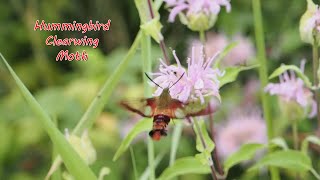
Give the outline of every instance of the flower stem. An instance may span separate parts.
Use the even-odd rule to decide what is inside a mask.
[[[297,124],[297,120],[294,120],[292,123],[292,131],[293,137],[294,149],[297,150],[298,150],[298,133]],[[297,171],[296,176],[296,180],[299,180],[300,179],[300,175]]]
[[[268,97],[267,98],[267,94],[263,92],[263,87],[267,86],[268,80],[268,73],[266,57],[265,48],[262,19],[261,10],[261,5],[260,0],[252,0],[252,4],[254,20],[255,34],[257,50],[257,54],[260,65],[259,68],[259,76],[261,84],[261,96],[262,100],[263,112],[267,127],[267,133],[269,142],[273,137],[273,128],[271,114],[271,108],[270,106],[271,104]],[[270,170],[271,174],[271,178],[272,180],[276,180],[280,179],[278,170],[274,168],[271,167]],[[271,151],[271,149],[268,150]]]
[[[172,136],[172,140],[170,154],[170,158],[169,165],[171,166],[173,165],[176,158],[176,153],[179,146],[177,145],[179,145],[179,141],[181,136],[183,125],[183,124],[179,122],[180,123],[176,123],[174,129]]]
[[[224,172],[220,162],[219,161],[218,155],[216,147],[215,147],[211,154],[213,156],[210,158],[214,159],[214,161],[216,164],[219,174],[222,176],[224,175]],[[211,138],[214,144],[215,144],[214,127],[214,121],[213,116],[210,112],[209,116],[210,126]],[[205,45],[206,39],[205,35],[205,31],[199,31],[199,37],[201,42],[204,47]],[[203,51],[205,57],[206,55],[206,53],[204,49]],[[209,105],[210,107],[210,102]],[[203,48],[205,49],[205,47]]]
[[[150,86],[147,84],[148,80],[146,76],[145,77],[144,72],[151,72],[151,38],[143,32],[142,35],[141,44],[143,65],[142,68],[143,70],[144,88],[145,97],[149,97],[152,95]],[[148,152],[148,163],[150,170],[150,179],[153,180],[155,179],[154,157],[154,147],[153,142],[151,138],[148,138],[147,142]]]
[[[296,150],[298,150],[298,135],[297,122],[295,119],[294,122],[292,124],[292,132],[293,136],[294,148]]]
[[[134,152],[132,147],[130,147],[130,151],[132,162],[134,173],[135,180],[138,180],[138,174],[137,170],[135,157]]]
[[[204,45],[206,41],[205,32],[203,31],[199,31],[199,37],[202,44]]]
[[[316,86],[316,88],[319,84],[319,79],[317,73],[319,66],[319,61],[318,48],[318,44],[317,39],[318,38],[314,37],[313,49],[313,76],[314,86]],[[317,114],[318,128],[318,132],[320,132],[320,109],[319,104],[320,106],[320,100],[318,91],[315,91],[315,95],[317,106]]]
[[[192,123],[194,124],[196,128],[198,133],[199,133],[199,135],[203,148],[205,149],[207,148],[207,144],[206,144],[201,130],[199,124],[197,120],[193,120],[193,118],[191,117],[186,118]],[[210,157],[209,156],[209,161],[211,172],[212,177],[214,180],[218,180],[215,170],[212,158]],[[196,132],[195,133],[196,135]]]

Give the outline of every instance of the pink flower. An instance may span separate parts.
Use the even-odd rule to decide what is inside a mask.
[[[186,10],[186,15],[194,14],[203,13],[209,16],[212,14],[217,15],[220,11],[220,6],[225,6],[227,10],[227,12],[230,12],[231,8],[229,1],[225,0],[165,0],[168,6],[173,8],[169,16],[169,22],[173,22],[176,16],[180,13]]]
[[[217,53],[223,51],[224,48],[228,45],[229,41],[227,37],[223,34],[222,33],[218,34],[214,33],[207,33],[207,40],[205,43],[204,47],[206,56],[211,57],[215,55]],[[199,56],[203,45],[199,40],[200,39],[192,39],[189,44],[190,49],[189,52],[189,56],[191,56],[192,48],[195,48],[196,56]]]
[[[312,107],[309,117],[311,117],[315,116],[316,112],[316,103],[314,99],[313,98],[313,94],[309,89],[304,86],[304,82],[299,78],[296,77],[294,72],[290,70],[290,76],[288,72],[286,72],[282,75],[279,76],[280,82],[278,83],[270,83],[265,87],[265,91],[270,93],[272,95],[277,95],[283,100],[287,102],[294,102],[298,103],[301,107],[305,108]],[[302,72],[304,68],[305,61],[302,61],[301,66]]]
[[[229,53],[225,56],[221,63],[224,67],[227,67],[239,65],[244,65],[246,64],[255,57],[255,50],[253,45],[251,41],[247,37],[239,35],[235,36],[230,40],[223,34],[218,34],[208,33],[207,36],[207,40],[205,44],[205,52],[209,57],[220,51],[222,51],[226,46],[232,42],[237,42],[236,46],[231,49]],[[198,40],[192,40],[190,44],[191,44],[192,47],[200,48],[203,44]]]
[[[248,38],[243,36],[238,35],[234,37],[233,37],[232,41],[237,43],[235,47],[229,52],[222,62],[223,65],[226,66],[244,65],[255,57],[255,49],[253,43]]]
[[[263,144],[267,143],[266,126],[259,110],[248,112],[243,113],[240,109],[239,111],[235,113],[230,116],[225,124],[218,126],[216,136],[216,144],[218,155],[225,159],[232,154],[238,150],[243,144],[250,143],[259,143]]]
[[[217,54],[206,60],[202,51],[199,57],[195,57],[194,48],[192,52],[192,57],[187,59],[188,66],[187,70],[182,66],[174,50],[173,53],[174,57],[178,65],[173,65],[167,66],[162,60],[160,65],[159,72],[151,74],[157,76],[154,80],[159,85],[164,88],[169,87],[175,82],[182,76],[182,77],[175,85],[170,88],[170,95],[174,98],[178,99],[183,102],[185,102],[188,100],[200,99],[202,104],[204,101],[204,96],[214,96],[220,99],[219,90],[219,82],[218,77],[223,75],[219,69],[212,68],[212,63],[215,58]],[[159,87],[154,94],[156,96],[160,95],[163,89]]]

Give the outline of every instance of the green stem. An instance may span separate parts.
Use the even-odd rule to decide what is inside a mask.
[[[61,180],[62,175],[60,165],[60,160],[57,167],[57,168],[53,173],[51,179],[52,180]],[[59,155],[59,154],[56,147],[53,144],[52,160],[52,164],[55,164],[55,160]],[[58,121],[56,117],[55,117],[53,118],[52,118],[56,126],[57,128],[58,126]]]
[[[149,97],[152,95],[150,86],[148,84],[148,78],[144,75],[145,71],[147,73],[151,72],[151,38],[144,33],[142,33],[141,48],[142,53],[143,67],[142,66],[143,71],[144,87],[145,97]],[[154,145],[152,140],[149,136],[148,141],[148,146],[147,144],[148,150],[148,162],[150,169],[150,179],[153,180],[155,179],[154,157]]]
[[[318,72],[319,64],[318,46],[317,38],[314,35],[313,51],[313,74],[314,86],[316,86],[316,88],[319,84],[319,80],[317,70]],[[318,132],[320,132],[320,106],[319,108],[320,102],[319,95],[318,91],[315,91],[315,95],[317,106],[317,112],[318,128]]]
[[[176,154],[178,147],[182,131],[183,125],[180,121],[179,123],[176,123],[174,129],[172,136],[172,141],[171,145],[170,158],[169,165],[171,166],[173,165],[176,158]]]
[[[294,149],[297,150],[298,150],[298,142],[299,144],[298,139],[298,133],[297,124],[297,120],[294,120],[294,122],[292,124],[293,142],[294,144]],[[300,180],[301,178],[300,174],[301,173],[297,172],[295,174],[296,177],[295,178],[296,180]]]
[[[134,152],[132,147],[130,147],[130,151],[132,162],[134,173],[135,180],[138,180],[138,174],[137,170],[135,157]]]
[[[199,37],[202,44],[204,45],[206,41],[205,32],[206,31],[199,31]]]
[[[297,122],[295,119],[294,122],[292,124],[292,132],[294,145],[294,149],[297,150],[298,150],[298,135]]]
[[[267,127],[267,133],[269,142],[273,137],[274,136],[273,132],[273,128],[271,114],[271,108],[270,106],[271,104],[268,97],[267,98],[267,94],[263,92],[263,88],[267,85],[268,81],[268,73],[266,55],[265,50],[265,46],[264,37],[261,8],[260,0],[252,0],[252,4],[254,20],[255,34],[257,50],[257,55],[259,62],[260,66],[259,67],[259,76],[261,84],[261,96],[262,100],[263,112]],[[270,168],[272,180],[276,180],[280,179],[278,170],[274,168]],[[271,151],[271,149],[268,150]]]

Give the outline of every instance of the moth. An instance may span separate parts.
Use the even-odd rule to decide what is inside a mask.
[[[136,101],[121,101],[120,104],[122,106],[126,109],[130,111],[138,114],[144,117],[153,118],[153,124],[152,129],[149,133],[149,135],[153,140],[158,141],[160,140],[162,136],[167,136],[167,127],[171,120],[172,119],[183,119],[189,117],[207,115],[214,112],[212,111],[209,105],[202,106],[198,107],[199,102],[195,101],[182,102],[179,100],[171,97],[170,92],[170,88],[174,86],[183,76],[183,74],[169,87],[163,88],[155,82],[145,73],[145,74],[149,80],[159,87],[163,89],[162,93],[158,97],[144,98],[140,98]]]

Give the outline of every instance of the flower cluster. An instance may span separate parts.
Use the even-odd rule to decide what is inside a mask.
[[[304,86],[304,82],[299,78],[297,78],[294,72],[290,70],[290,74],[286,71],[285,73],[279,76],[280,83],[270,83],[265,87],[265,91],[270,93],[272,95],[277,95],[281,98],[280,99],[288,103],[293,102],[298,104],[302,107],[307,110],[312,106],[310,114],[309,112],[309,117],[311,117],[315,116],[316,112],[316,103],[314,99],[313,98],[313,93],[309,89]],[[305,62],[303,61],[301,65],[301,70],[303,71]]]
[[[215,58],[217,54],[206,60],[203,53],[203,47],[201,53],[200,58],[195,57],[194,47],[192,50],[192,57],[187,59],[188,66],[187,70],[182,66],[174,50],[173,53],[174,57],[178,65],[167,65],[161,60],[160,68],[158,69],[161,71],[151,74],[157,76],[154,81],[162,87],[169,87],[181,77],[181,79],[175,85],[170,88],[170,95],[174,98],[178,99],[183,102],[192,99],[200,99],[202,104],[204,101],[204,96],[214,96],[220,99],[219,90],[219,82],[218,77],[223,75],[223,73],[219,71],[219,69],[212,68],[212,63]],[[159,87],[154,94],[156,96],[160,95],[163,89]]]
[[[237,151],[243,144],[250,143],[259,143],[263,144],[267,143],[266,125],[259,110],[252,110],[247,112],[243,112],[243,110],[232,113],[228,119],[225,124],[218,126],[217,130],[216,143],[217,150],[219,155],[223,159],[225,159],[233,153]]]
[[[221,6],[225,6],[228,13],[231,9],[231,6],[228,0],[165,0],[165,3],[166,1],[168,7],[172,8],[172,9],[169,16],[169,21],[172,22],[174,21],[176,16],[180,13],[181,17],[180,19],[182,23],[186,24],[191,29],[195,31],[203,31],[208,29],[211,28],[214,24],[216,20],[217,14],[220,12]]]

